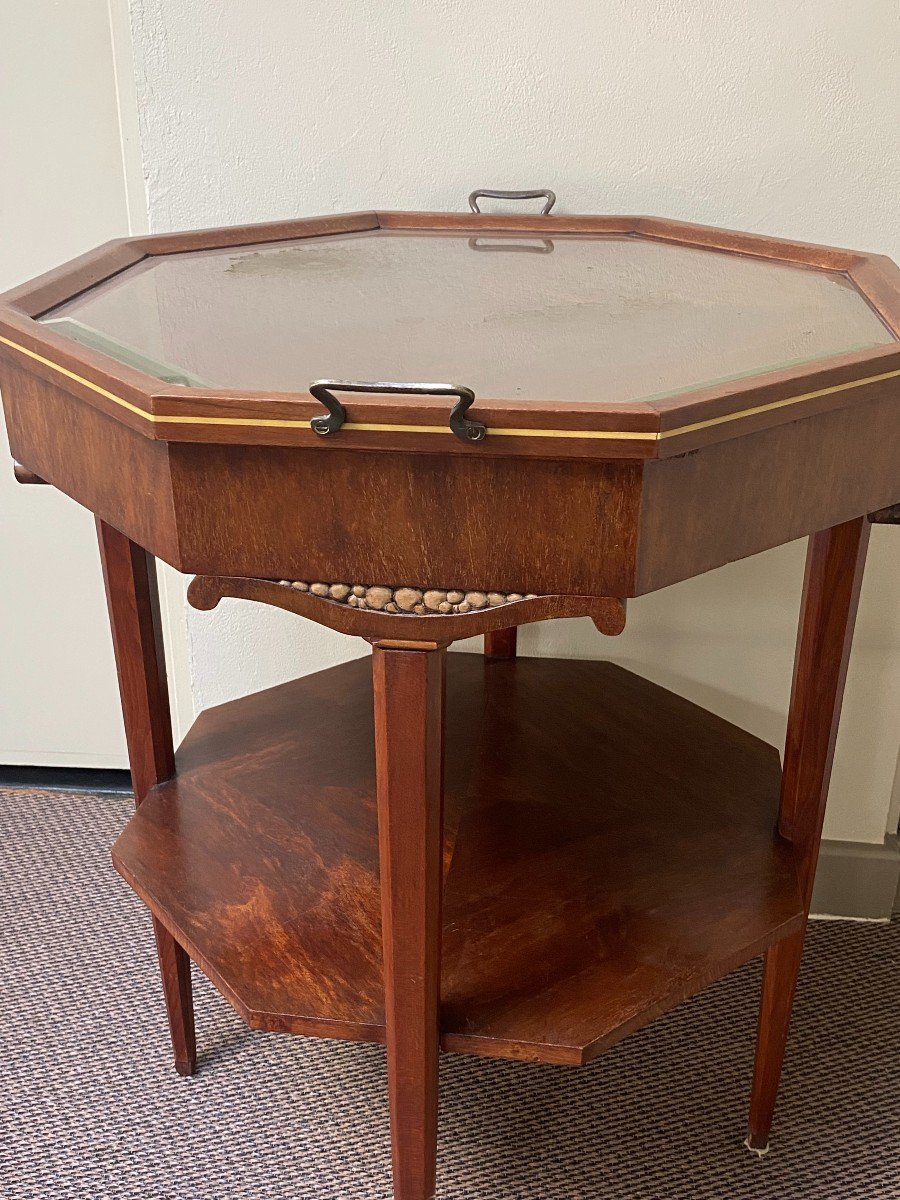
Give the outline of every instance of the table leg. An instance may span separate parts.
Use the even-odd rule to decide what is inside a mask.
[[[443,804],[443,749],[445,650],[375,648],[373,652],[377,789],[387,1044],[395,1200],[432,1200],[435,1186],[438,1097],[439,1021]]]
[[[491,658],[509,660],[516,658],[517,646],[517,626],[485,633],[484,638],[484,657]]]
[[[796,845],[801,889],[808,914],[816,868],[840,711],[869,535],[869,523],[864,517],[820,532],[809,540],[784,760],[779,825],[780,834]],[[766,954],[754,1078],[750,1109],[748,1146],[760,1150],[766,1148],[773,1117],[806,928],[775,944]]]
[[[160,622],[157,582],[152,556],[99,518],[97,527],[136,806],[140,804],[152,786],[172,777],[175,771],[173,743]],[[189,958],[167,930],[154,918],[153,923],[177,1073],[191,1075],[197,1066]]]

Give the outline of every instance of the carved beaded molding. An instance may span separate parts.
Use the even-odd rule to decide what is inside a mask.
[[[279,585],[362,610],[366,609],[400,615],[440,615],[461,614],[500,606],[517,601],[537,599],[535,594],[470,591],[458,589],[425,589],[406,586],[401,587],[350,585],[342,583],[309,582],[280,580]]]

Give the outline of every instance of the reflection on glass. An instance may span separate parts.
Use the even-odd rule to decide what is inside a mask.
[[[377,232],[151,258],[72,300],[47,317],[77,319],[77,341],[96,336],[95,347],[171,382],[206,381],[206,386],[303,393],[315,378],[422,380],[443,379],[471,386],[479,397],[621,404],[651,398],[893,341],[892,335],[844,276],[735,255],[625,237],[554,236],[552,253],[473,253],[468,236]],[[510,238],[510,246],[528,242],[519,235]]]
[[[470,249],[481,252],[487,252],[552,253],[554,249],[554,242],[547,238],[524,239],[514,238],[493,238],[481,236],[474,236],[467,239]]]
[[[46,318],[43,323],[57,332],[92,349],[102,352],[128,366],[171,384],[203,388],[211,386],[199,377],[192,375],[169,363],[153,358],[71,317]]]

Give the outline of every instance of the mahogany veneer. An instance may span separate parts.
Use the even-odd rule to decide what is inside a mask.
[[[454,653],[448,656],[445,802],[446,819],[441,1032],[445,1050],[578,1064],[801,926],[804,912],[792,846],[774,835],[780,780],[778,751],[689,702],[609,663],[529,659],[510,662]],[[151,791],[114,848],[114,864],[253,1028],[380,1041],[384,1036],[371,670],[365,658],[205,712],[178,751],[178,775]]]

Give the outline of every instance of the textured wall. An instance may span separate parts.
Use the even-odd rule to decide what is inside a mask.
[[[897,225],[900,15],[896,0],[764,0],[695,5],[685,0],[568,0],[564,5],[510,0],[385,0],[381,3],[268,0],[266,4],[131,0],[144,170],[154,230],[370,207],[461,209],[472,186],[553,186],[563,211],[640,211],[882,251],[900,259]],[[633,603],[627,634],[605,646],[583,621],[532,628],[521,639],[525,653],[610,654],[778,743],[782,738],[802,566],[802,546],[793,545]],[[876,530],[828,820],[828,836],[879,842],[889,817],[900,724],[900,589],[896,531]],[[363,650],[291,617],[229,604],[216,613],[189,616],[195,696],[201,706]]]
[[[82,0],[77,4],[60,4],[58,0],[35,0],[22,4],[0,2],[0,292],[128,230],[107,0]],[[0,764],[125,767],[125,741],[92,516],[52,488],[22,488],[13,481],[4,418],[0,420]]]

